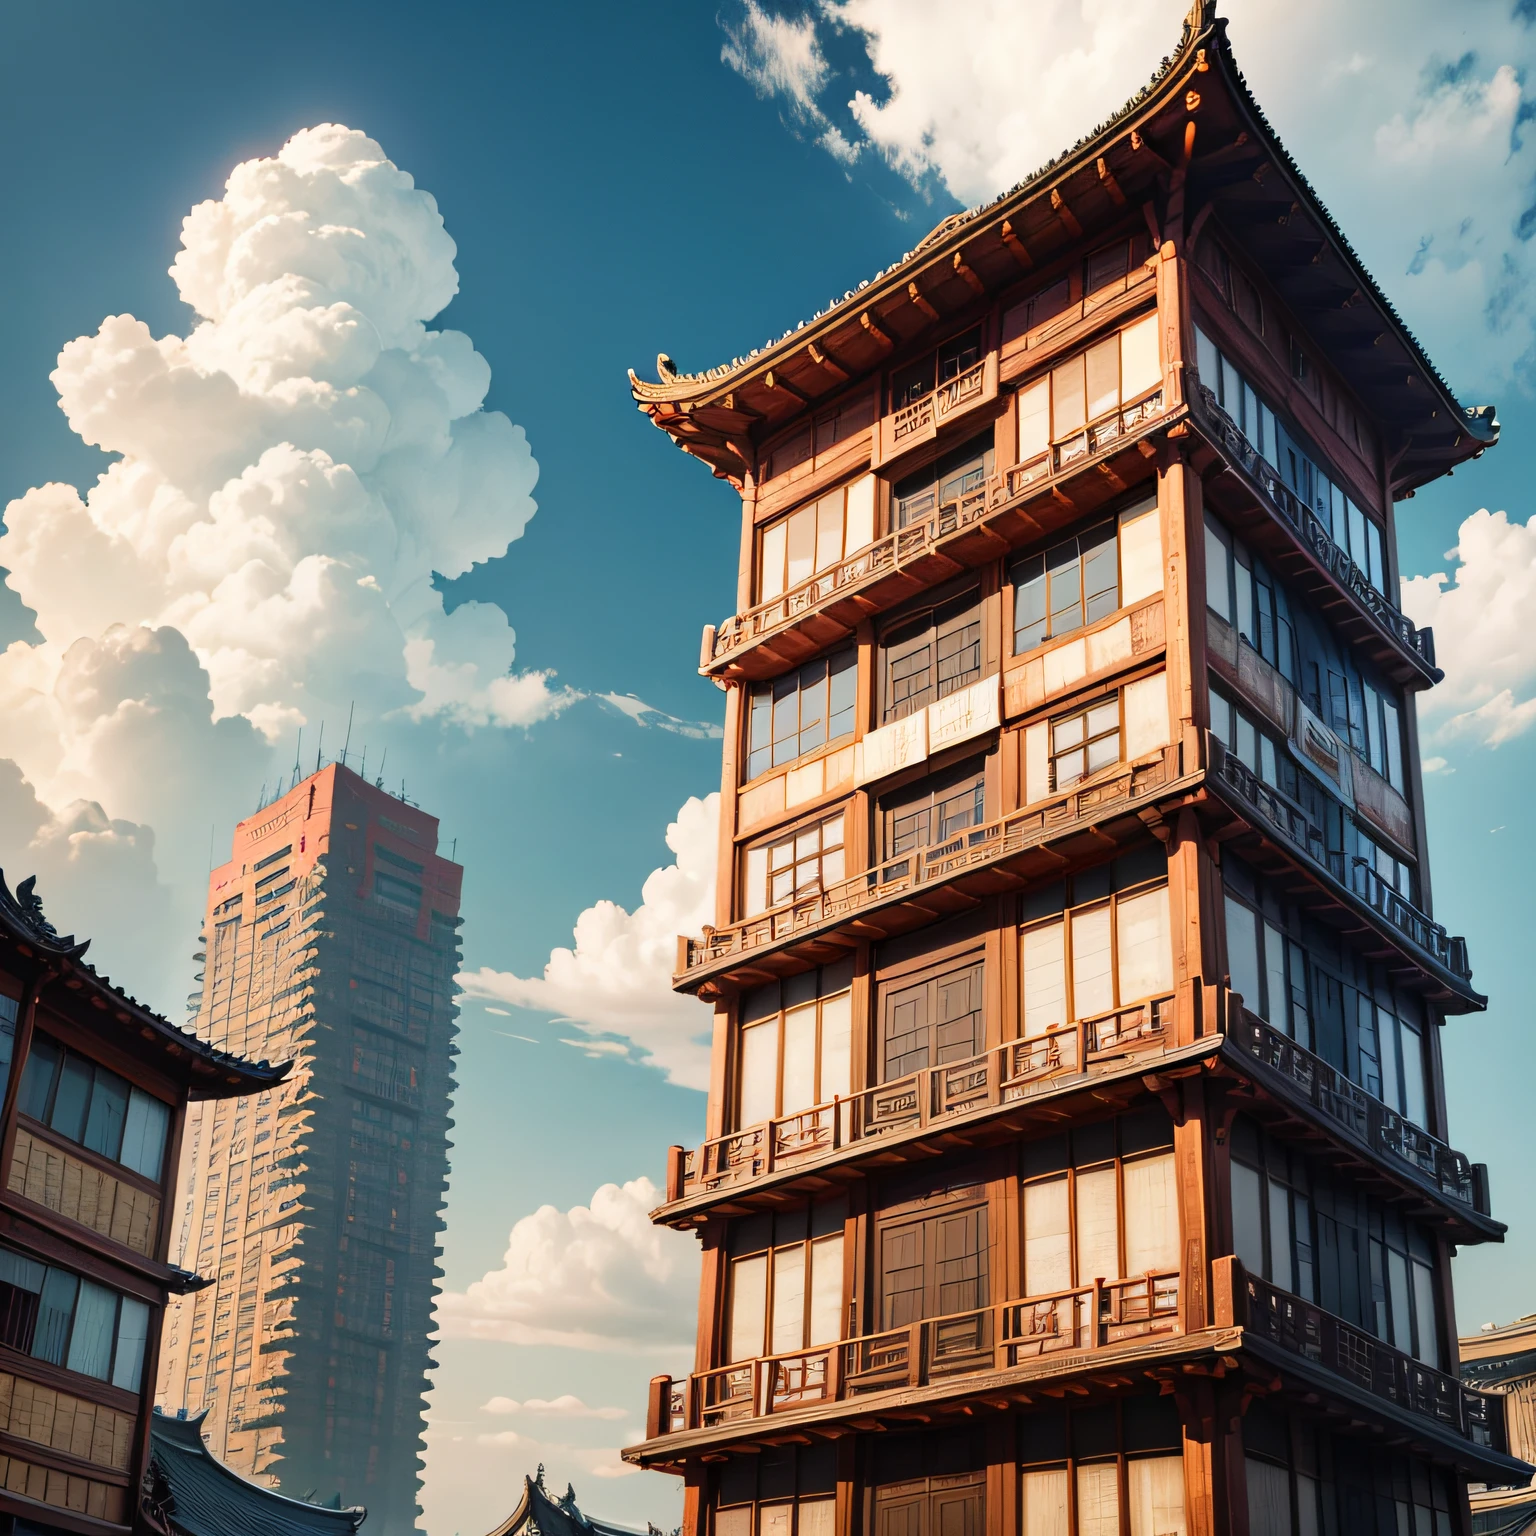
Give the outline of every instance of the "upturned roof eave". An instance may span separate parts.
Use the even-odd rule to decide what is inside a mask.
[[[952,259],[980,233],[989,232],[1066,183],[1122,137],[1166,109],[1202,62],[1209,68],[1219,66],[1234,105],[1291,188],[1297,201],[1305,205],[1383,327],[1399,342],[1412,365],[1418,368],[1469,445],[1445,456],[1453,463],[1497,442],[1499,429],[1492,406],[1464,407],[1362,261],[1265,116],[1234,59],[1224,19],[1216,16],[1214,0],[1197,0],[1186,19],[1178,49],[1164,61],[1147,85],[1103,124],[1044,167],[996,199],[948,219],[901,260],[763,348],[706,372],[651,382],[628,370],[633,398],[646,413],[669,415],[668,406],[685,412],[722,403],[727,395],[762,377],[808,345],[821,344],[859,315],[901,295],[907,283]],[[1424,475],[1407,478],[1410,486],[1436,477],[1443,469],[1431,468]]]

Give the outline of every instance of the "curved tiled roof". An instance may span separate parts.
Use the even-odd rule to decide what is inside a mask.
[[[348,1536],[357,1531],[367,1515],[363,1507],[327,1507],[288,1497],[244,1479],[211,1455],[202,1439],[201,1428],[206,1414],[183,1418],[164,1415],[157,1407],[151,1419],[151,1469],[145,1496],[145,1513],[156,1527],[179,1536]]]
[[[90,941],[78,941],[73,934],[61,936],[44,914],[34,875],[19,882],[13,894],[0,868],[0,928],[23,952],[40,957],[58,970],[66,986],[101,1003],[104,1008],[201,1066],[199,1078],[217,1074],[219,1084],[194,1081],[194,1097],[258,1091],[284,1081],[293,1064],[254,1061],[219,1049],[190,1031],[175,1025],[115,985],[83,959]]]
[[[642,408],[695,404],[790,357],[794,352],[850,318],[855,305],[868,305],[892,296],[915,271],[947,247],[959,248],[981,220],[1016,210],[1051,189],[1049,184],[1109,149],[1131,118],[1149,106],[1170,77],[1205,55],[1219,57],[1228,68],[1233,91],[1280,169],[1304,198],[1361,291],[1397,336],[1410,359],[1428,377],[1473,440],[1487,445],[1498,438],[1493,407],[1463,407],[1363,263],[1281,141],[1258,104],[1232,54],[1224,20],[1217,17],[1215,0],[1196,0],[1185,19],[1177,49],[1162,60],[1149,82],[1112,116],[1013,188],[974,208],[948,216],[902,258],[786,332],[729,363],[692,374],[675,371],[664,356],[658,359],[659,381],[644,381],[630,369],[631,393]]]
[[[573,1487],[569,1486],[563,1497],[551,1493],[544,1486],[544,1467],[540,1465],[535,1477],[525,1477],[522,1497],[511,1515],[488,1536],[641,1536],[632,1528],[602,1521],[584,1514],[576,1505]],[[648,1536],[663,1536],[653,1529]]]

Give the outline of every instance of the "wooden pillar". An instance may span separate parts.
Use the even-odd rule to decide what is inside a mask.
[[[700,1461],[689,1461],[684,1470],[684,1503],[682,1525],[682,1536],[703,1536],[706,1529],[707,1513],[705,1494],[705,1483],[708,1468]]]
[[[706,1109],[705,1138],[714,1138],[725,1133],[730,1116],[728,1110],[731,1076],[732,1004],[722,1001],[715,1004],[711,1042],[710,1086]]]
[[[986,1536],[1019,1536],[1020,1475],[1018,1462],[1015,1417],[1011,1414],[996,1416],[986,1424],[985,1437],[987,1456],[986,1506]]]
[[[717,1364],[716,1356],[725,1354],[725,1340],[718,1338],[723,1332],[728,1303],[728,1257],[725,1245],[726,1223],[716,1220],[708,1223],[700,1235],[702,1243],[701,1267],[694,1371],[706,1371]]]
[[[1180,1299],[1181,1327],[1188,1334],[1211,1326],[1210,1263],[1219,1227],[1212,1219],[1212,1203],[1215,1193],[1211,1164],[1210,1108],[1203,1077],[1182,1078],[1176,1088],[1181,1094],[1180,1114],[1176,1118],[1174,1138],[1179,1226],[1182,1242]]]
[[[28,986],[19,1009],[10,1070],[0,1111],[0,1170],[9,1170],[13,1158],[19,1100],[19,1089],[34,1035],[36,1011],[41,990],[60,974],[50,966],[35,974]]]
[[[857,1466],[857,1439],[850,1435],[843,1435],[835,1442],[836,1464],[836,1485],[834,1509],[835,1536],[854,1536],[859,1526],[859,1496],[856,1478]]]
[[[743,712],[746,690],[743,684],[735,683],[727,687],[722,759],[721,791],[717,853],[715,923],[717,927],[727,926],[734,920],[735,866],[735,839],[738,828],[738,758],[744,734]]]

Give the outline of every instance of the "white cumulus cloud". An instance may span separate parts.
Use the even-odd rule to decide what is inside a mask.
[[[604,1420],[619,1420],[629,1416],[624,1408],[613,1406],[593,1407],[571,1394],[564,1394],[554,1399],[531,1398],[521,1401],[504,1396],[494,1396],[481,1406],[480,1412],[495,1416],[525,1415],[535,1417],[578,1418]]]
[[[621,1035],[674,1082],[699,1089],[708,1088],[710,1009],[696,1000],[671,991],[679,935],[695,935],[713,916],[720,795],[713,793],[705,799],[689,798],[667,830],[666,843],[676,856],[675,863],[654,870],[643,883],[640,905],[631,911],[611,900],[601,900],[582,912],[576,920],[573,946],[554,949],[540,976],[527,978],[489,968],[461,974],[459,981],[468,995],[557,1014],[595,1035]],[[607,1042],[597,1041],[590,1048],[599,1051]]]
[[[691,1350],[696,1314],[699,1259],[693,1237],[651,1224],[648,1213],[661,1201],[661,1191],[643,1176],[621,1185],[604,1184],[588,1203],[562,1211],[548,1204],[513,1225],[501,1266],[459,1292],[446,1292],[439,1298],[437,1317],[443,1336],[635,1353]]]
[[[1457,738],[1496,747],[1536,725],[1536,634],[1530,619],[1536,608],[1536,517],[1523,524],[1483,508],[1461,523],[1456,547],[1446,553],[1455,570],[1416,577],[1403,583],[1403,608],[1417,624],[1434,626],[1437,661],[1446,674],[1444,682],[1422,698],[1419,709],[1432,738],[1442,742]]]

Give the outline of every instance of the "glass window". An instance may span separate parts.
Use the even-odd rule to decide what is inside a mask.
[[[18,1000],[0,992],[0,1095],[4,1094],[9,1078],[14,1053],[15,1035],[18,1018]]]
[[[1118,694],[1064,718],[1050,722],[1050,788],[1052,792],[1064,791],[1084,778],[1120,761],[1120,698]]]
[[[875,479],[867,474],[846,486],[841,486],[764,527],[758,535],[758,601],[767,602],[828,571],[845,558],[872,543],[875,536]]]
[[[880,799],[884,859],[889,860],[918,849],[939,846],[966,829],[981,826],[985,821],[985,764],[972,760]]]
[[[974,1058],[984,1050],[986,1042],[984,983],[986,973],[982,961],[970,959],[923,978],[881,984],[877,1001],[879,1024],[879,1082],[891,1082],[926,1068]]]
[[[1110,521],[1060,543],[1042,554],[1027,556],[1015,562],[1009,574],[1014,587],[1014,653],[1022,653],[1045,641],[1068,633],[1115,611],[1120,605],[1117,535],[1117,523]]]
[[[833,1199],[810,1207],[735,1222],[728,1240],[730,1255],[728,1342],[731,1363],[771,1354],[784,1354],[838,1340],[843,1332],[843,1255],[846,1202]]]
[[[885,723],[911,715],[935,700],[950,695],[980,680],[983,672],[982,615],[979,594],[971,592],[913,618],[900,620],[881,637],[878,654],[881,685],[881,721]]]
[[[1166,882],[1076,906],[1065,907],[1062,894],[1051,898],[1057,913],[1027,921],[1021,931],[1021,1006],[1024,1038],[1036,1038],[1061,1025],[1128,1006],[1172,989],[1172,959]]]
[[[842,812],[747,850],[744,861],[744,916],[749,917],[826,889],[844,880],[845,816]]]
[[[52,1267],[10,1249],[0,1248],[0,1344],[59,1366],[136,1391],[139,1387],[148,1330],[149,1305],[65,1270]]]
[[[737,1126],[742,1128],[799,1112],[848,1096],[851,1086],[851,961],[804,973],[754,990],[743,997],[737,1090]]]
[[[827,658],[820,658],[774,680],[753,685],[748,703],[748,780],[853,732],[854,726],[857,654],[852,646]]]
[[[989,427],[986,431],[897,482],[893,489],[894,526],[898,529],[915,525],[932,516],[943,505],[956,501],[983,487],[994,471],[993,429]]]
[[[30,1049],[19,1096],[21,1112],[85,1147],[159,1183],[170,1120],[169,1106],[129,1084],[114,1072],[66,1049],[45,1035],[36,1034]]]

